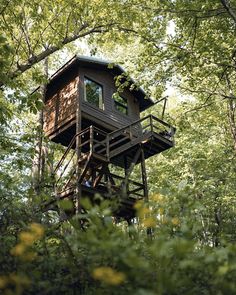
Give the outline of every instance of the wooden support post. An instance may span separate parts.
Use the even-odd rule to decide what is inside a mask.
[[[124,156],[124,167],[125,179],[127,177],[128,173],[128,167],[129,169],[128,164],[127,156]],[[126,193],[126,195],[129,190],[129,185],[127,180],[127,184],[125,188]]]
[[[89,168],[89,166],[91,159],[91,155],[89,155],[87,160],[84,166],[83,170],[80,171],[80,174],[77,180],[78,185],[82,184],[83,181]]]
[[[108,192],[111,197],[112,195],[112,187],[110,186],[115,186],[115,182],[111,174],[110,170],[108,166],[108,164],[106,164],[106,166],[104,168],[104,173],[106,177],[107,187]]]
[[[141,148],[141,168],[142,180],[144,187],[144,197],[145,201],[148,201],[148,192],[147,179],[146,168],[145,161],[145,157],[143,148]]]
[[[163,120],[164,118],[167,101],[167,97],[166,99],[165,97],[164,102],[162,113],[161,119]]]
[[[81,127],[82,120],[81,115],[81,101],[80,82],[80,78],[78,81],[76,103],[76,149],[76,154],[77,158],[76,165],[76,181],[75,200],[75,210],[77,217],[81,210],[80,204],[81,192],[81,184],[79,183],[80,173],[79,161],[81,156],[81,146],[80,148],[81,143],[81,139],[78,135],[82,128]]]
[[[126,173],[125,178],[122,183],[121,186],[123,197],[126,197],[127,193],[127,190],[126,189],[128,184],[128,180],[130,176],[133,171],[134,167],[138,160],[140,156],[141,152],[140,146],[137,150],[130,166]]]
[[[96,187],[98,185],[102,178],[105,172],[107,164],[103,164],[101,170],[100,170],[98,175],[95,180],[93,184],[93,187]]]
[[[89,129],[90,129],[90,135],[89,133],[90,139],[90,154],[94,153],[93,152],[93,146],[94,134],[94,130],[92,124]]]
[[[125,173],[125,177],[127,175],[128,171],[128,163],[127,156],[124,156],[124,166],[125,172],[124,170]]]
[[[140,150],[141,148],[141,166],[142,180],[144,188],[143,191],[144,189],[144,199],[147,204],[148,202],[148,191],[147,178],[146,169],[145,160],[145,156],[143,148],[141,146]],[[147,234],[151,236],[152,234],[152,230],[149,226],[149,228],[147,228]]]

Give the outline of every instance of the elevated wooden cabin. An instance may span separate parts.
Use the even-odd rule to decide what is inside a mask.
[[[174,128],[165,122],[151,115],[140,119],[140,113],[155,104],[140,87],[135,87],[134,81],[126,76],[124,70],[118,65],[112,65],[108,62],[88,57],[75,56],[51,77],[46,89],[44,119],[44,131],[51,140],[67,147],[63,156],[55,168],[55,174],[58,174],[57,187],[57,198],[77,198],[76,205],[81,195],[86,195],[92,199],[94,195],[98,193],[106,198],[116,199],[119,204],[118,209],[114,212],[115,216],[131,220],[135,214],[133,206],[136,201],[148,197],[147,179],[145,165],[145,159],[172,147],[174,143]],[[140,163],[142,177],[139,181],[131,179],[134,166]],[[123,176],[112,173],[110,168],[112,164],[123,169]],[[122,82],[122,91],[116,86],[117,78]]]
[[[45,98],[44,127],[45,133],[52,140],[67,146],[75,133],[76,127],[76,111],[78,107],[81,112],[81,131],[92,124],[102,130],[110,132],[130,124],[140,119],[140,113],[149,107],[153,105],[153,101],[147,97],[143,90],[139,88],[131,91],[128,86],[118,96],[115,78],[116,77],[124,74],[124,70],[118,65],[111,65],[107,62],[92,58],[75,56],[58,71],[52,76],[48,85]],[[130,85],[134,82],[130,80]]]

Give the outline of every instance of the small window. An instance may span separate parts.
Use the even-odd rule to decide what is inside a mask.
[[[103,109],[103,91],[102,86],[95,82],[87,78],[84,78],[84,100],[88,102],[99,108]]]
[[[115,109],[122,113],[126,115],[128,115],[128,106],[127,99],[126,99],[122,97],[118,94],[114,94],[113,97],[114,99]]]

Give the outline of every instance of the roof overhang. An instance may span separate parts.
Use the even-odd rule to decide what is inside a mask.
[[[121,75],[123,75],[124,77],[121,82],[125,81],[125,70],[120,66],[109,61],[107,61],[91,57],[81,56],[76,55],[70,60],[66,63],[50,77],[49,81],[48,86],[52,83],[61,78],[73,68],[78,66],[88,66],[92,68],[106,70],[110,72],[114,75],[116,76]],[[154,101],[149,97],[147,95],[144,90],[140,87],[134,87],[130,89],[130,90],[137,99],[139,102],[140,107],[140,111],[143,111],[149,107],[154,105]],[[135,81],[133,79],[129,78],[130,86],[135,85]]]

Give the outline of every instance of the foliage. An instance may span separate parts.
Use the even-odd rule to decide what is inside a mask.
[[[225,0],[215,1],[113,1],[109,0],[79,1],[18,1],[0,0],[0,126],[0,292],[4,294],[135,294],[139,295],[168,294],[235,294],[236,263],[235,246],[235,161],[236,139],[235,116],[235,2]],[[69,52],[68,44],[86,37],[93,52],[101,51],[125,64],[129,72],[140,81],[154,97],[158,98],[169,85],[178,87],[178,97],[169,101],[173,103],[166,119],[177,127],[176,147],[147,161],[150,199],[149,205],[140,202],[136,207],[137,217],[129,228],[125,222],[116,224],[111,217],[111,204],[105,201],[98,205],[91,205],[88,199],[84,201],[87,213],[61,222],[58,214],[52,211],[44,212],[40,210],[41,201],[50,199],[52,180],[48,172],[43,180],[47,185],[38,192],[33,184],[32,163],[39,153],[34,146],[39,146],[41,131],[36,115],[43,105],[41,98],[36,95],[28,95],[34,88],[46,81],[41,62],[49,56],[56,57],[48,63],[53,66],[58,62],[55,52],[63,48]],[[72,207],[66,200],[58,206],[68,212]],[[86,219],[86,230],[80,228],[77,218]],[[60,149],[52,145],[51,149],[56,159]],[[160,113],[157,105],[151,112]],[[50,154],[48,166],[54,163]],[[152,236],[146,234],[151,228]]]
[[[107,209],[107,204],[103,204],[99,207],[94,205],[89,211],[87,217],[90,221],[89,227],[84,231],[65,223],[58,226],[47,224],[42,225],[34,223],[22,226],[19,230],[18,239],[9,240],[3,249],[11,261],[0,265],[8,266],[0,276],[0,286],[5,294],[66,294],[125,294],[130,293],[139,294],[232,294],[236,291],[234,282],[236,261],[235,254],[235,246],[231,244],[218,248],[213,248],[209,245],[201,245],[196,238],[187,218],[170,217],[170,213],[164,213],[168,208],[164,205],[163,211],[158,208],[152,207],[151,217],[155,219],[154,233],[152,239],[146,235],[146,225],[143,218],[139,229],[131,227],[127,232],[113,224]],[[141,204],[138,209],[138,215],[141,216],[148,211]],[[155,195],[156,200],[164,202],[165,196]],[[189,193],[185,190],[181,190],[182,197]],[[178,213],[172,209],[172,214]],[[104,213],[108,215],[104,219]],[[72,222],[76,225],[76,219]]]

